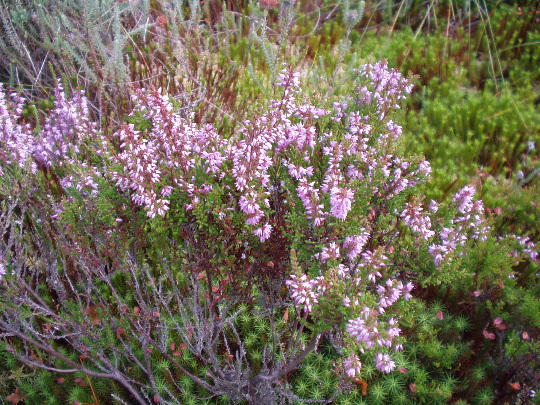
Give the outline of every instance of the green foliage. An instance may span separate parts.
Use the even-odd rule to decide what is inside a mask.
[[[482,405],[486,405],[491,404],[493,403],[494,395],[491,389],[487,388],[484,388],[477,393],[473,400],[475,404]]]

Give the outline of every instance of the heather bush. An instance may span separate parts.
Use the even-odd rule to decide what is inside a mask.
[[[64,73],[63,88],[85,86],[87,94],[44,88],[52,96],[35,104],[0,92],[0,228],[1,348],[0,396],[11,402],[23,397],[27,403],[291,403],[325,401],[340,403],[482,403],[531,402],[538,386],[538,215],[537,98],[536,6],[490,6],[489,13],[481,4],[401,2],[397,3],[261,2],[157,2],[103,3],[101,15],[67,13],[61,24],[76,24],[90,17],[89,33],[66,63],[11,65],[11,83],[55,86],[57,73]],[[13,10],[1,10],[2,30],[14,26],[10,40],[17,44],[3,63],[6,79],[13,55],[25,61],[28,53],[61,60],[62,47],[49,50],[30,40],[38,27],[48,37],[47,19],[55,19],[56,8],[31,16],[16,1]],[[384,63],[358,65],[383,56],[403,72],[420,73],[407,112],[397,109],[413,86]],[[75,0],[58,3],[67,11],[82,6]],[[291,66],[280,72],[281,61]]]
[[[2,172],[2,309],[0,320],[4,348],[24,364],[59,374],[81,372],[89,377],[111,379],[119,389],[109,393],[131,403],[172,403],[179,398],[211,397],[221,400],[272,403],[333,398],[350,388],[371,369],[365,378],[378,374],[382,380],[370,390],[370,398],[379,403],[389,395],[385,387],[403,398],[402,377],[381,377],[396,370],[403,349],[402,314],[415,312],[414,302],[408,302],[415,287],[449,283],[473,277],[463,264],[467,260],[485,260],[492,251],[485,246],[499,247],[499,261],[517,259],[492,236],[473,186],[465,187],[445,206],[426,201],[415,190],[430,177],[430,165],[422,159],[404,157],[400,144],[401,127],[393,121],[394,112],[412,88],[409,81],[380,61],[357,69],[356,96],[316,107],[302,99],[299,74],[285,68],[278,76],[276,95],[264,111],[225,138],[211,126],[191,123],[168,96],[158,91],[137,90],[133,97],[134,108],[129,121],[118,130],[110,144],[88,117],[85,98],[79,92],[68,99],[58,85],[55,106],[36,133],[21,115],[22,99],[2,97]],[[313,355],[325,347],[330,349],[320,373],[333,361],[338,378],[331,377],[327,386],[317,388],[310,379]],[[450,368],[462,349],[456,348],[456,355],[438,363]],[[533,260],[535,245],[526,245]]]

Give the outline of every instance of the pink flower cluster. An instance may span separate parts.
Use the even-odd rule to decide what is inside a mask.
[[[384,313],[386,308],[390,307],[393,304],[401,297],[408,301],[411,297],[410,292],[413,290],[414,286],[411,282],[404,284],[400,281],[393,279],[388,279],[385,286],[379,285],[375,288],[380,298],[378,302],[379,306],[379,312]]]
[[[390,356],[388,354],[378,353],[375,358],[376,368],[381,371],[385,373],[389,373],[393,371],[394,370],[396,366],[395,362],[391,360]]]
[[[421,235],[425,240],[429,240],[435,234],[431,227],[431,222],[429,216],[423,215],[423,210],[421,206],[417,204],[406,203],[406,207],[401,214],[401,217],[406,225],[411,228],[412,231]]]
[[[374,64],[367,64],[358,69],[359,74],[369,79],[370,84],[359,89],[360,100],[362,104],[374,103],[377,107],[376,111],[383,119],[387,114],[389,110],[400,108],[399,101],[405,99],[407,94],[411,94],[413,85],[406,79],[395,69],[389,69],[386,62],[380,61]]]
[[[343,360],[343,365],[346,376],[347,375],[350,377],[355,377],[355,376],[360,374],[362,366],[359,357],[355,354],[349,356]]]
[[[79,153],[79,145],[84,138],[96,138],[96,125],[90,118],[88,100],[79,92],[75,92],[71,99],[67,99],[60,82],[59,81],[54,93],[55,97],[54,108],[47,117],[40,133],[35,136],[30,125],[21,123],[23,121],[22,114],[25,100],[14,93],[11,94],[11,102],[7,99],[0,84],[0,146],[0,159],[7,164],[18,164],[21,168],[28,164],[33,172],[37,169],[36,162],[48,167],[55,165],[62,165],[71,153]]]
[[[531,261],[537,261],[540,255],[538,251],[536,250],[537,248],[536,244],[535,244],[530,237],[513,235],[515,236],[513,237],[518,241],[519,245],[523,247],[522,252],[528,256]]]
[[[349,336],[355,341],[360,344],[360,352],[375,347],[392,347],[396,350],[402,350],[401,344],[394,344],[393,340],[400,335],[401,331],[397,326],[397,321],[393,318],[388,319],[388,328],[385,329],[379,318],[380,313],[370,308],[366,307],[360,311],[360,316],[347,322],[346,330]]]
[[[31,157],[33,152],[35,139],[29,126],[20,123],[25,100],[14,93],[11,94],[11,101],[7,99],[3,89],[3,83],[0,84],[0,159],[7,164],[18,164],[22,169]],[[35,170],[35,163],[32,168]]]
[[[75,92],[71,99],[67,100],[60,81],[59,81],[54,93],[55,99],[54,103],[55,107],[46,119],[40,136],[34,145],[34,158],[46,166],[61,165],[71,149],[75,154],[79,152],[79,146],[83,138],[95,138],[97,132],[96,123],[90,119],[88,100],[84,97],[82,92]]]
[[[438,233],[441,240],[441,244],[433,244],[429,246],[429,253],[433,256],[435,265],[439,266],[443,260],[459,246],[463,246],[469,238],[481,240],[486,240],[490,227],[485,223],[483,202],[480,200],[474,200],[475,190],[473,186],[466,186],[456,193],[452,200],[455,205],[458,215],[451,220],[450,226],[445,227]]]
[[[291,292],[291,297],[296,305],[304,308],[307,312],[311,312],[313,309],[313,305],[318,303],[318,299],[324,291],[324,288],[322,284],[322,278],[310,279],[305,274],[300,276],[293,274],[290,279],[285,282],[285,283],[289,288]]]
[[[285,204],[294,204],[298,198],[312,227],[320,227],[330,220],[345,221],[355,207],[357,180],[368,180],[373,194],[389,199],[421,181],[429,174],[429,165],[423,162],[417,167],[386,153],[390,145],[401,133],[401,127],[391,121],[386,122],[383,116],[362,116],[355,112],[347,112],[347,104],[338,104],[336,123],[343,122],[345,133],[336,137],[331,133],[322,133],[311,123],[332,112],[311,105],[301,104],[296,100],[301,92],[299,74],[286,69],[279,73],[277,84],[283,88],[281,98],[271,101],[268,109],[254,120],[244,122],[240,130],[228,140],[222,139],[210,125],[200,128],[184,119],[177,113],[168,98],[158,92],[137,92],[134,98],[135,109],[133,113],[151,122],[151,129],[145,132],[139,131],[132,125],[126,125],[116,134],[121,140],[122,152],[113,159],[123,167],[123,171],[114,171],[112,175],[118,186],[125,190],[131,190],[133,201],[145,207],[149,217],[166,215],[170,204],[170,196],[175,189],[187,194],[191,201],[185,207],[192,210],[209,191],[214,183],[232,179],[235,188],[224,186],[231,197],[227,202],[230,210],[240,209],[253,233],[263,243],[272,233],[272,208],[270,201],[281,201]],[[395,71],[389,70],[385,62],[364,67],[363,79],[374,81],[370,85],[374,92],[370,97],[376,105],[387,111],[397,103],[410,88],[410,84]],[[320,151],[326,159],[321,178],[314,175],[314,166],[321,163]],[[349,240],[349,257],[353,258],[361,253],[358,247],[356,253]],[[288,177],[293,188],[283,189],[283,176]],[[391,91],[390,99],[383,98],[381,91]],[[382,133],[375,133],[374,124],[383,129]],[[193,175],[200,170],[205,176]]]
[[[200,128],[184,119],[174,108],[172,102],[159,91],[149,92],[138,90],[133,97],[135,109],[131,115],[138,115],[152,123],[152,129],[146,133],[137,130],[133,124],[125,124],[115,135],[120,137],[122,152],[114,157],[114,161],[123,167],[123,171],[113,171],[110,176],[122,190],[131,190],[134,203],[146,207],[148,217],[163,216],[168,211],[170,202],[169,197],[175,187],[187,193],[192,203],[186,208],[192,208],[198,202],[200,197],[211,191],[212,187],[204,182],[197,182],[193,175],[196,167],[204,164],[204,172],[220,176],[220,169],[226,158],[223,152],[226,143],[209,124]]]
[[[359,256],[369,240],[370,236],[369,232],[365,231],[365,229],[361,229],[362,233],[361,234],[348,236],[344,239],[343,244],[343,249],[347,252],[347,256],[352,263],[355,259]]]

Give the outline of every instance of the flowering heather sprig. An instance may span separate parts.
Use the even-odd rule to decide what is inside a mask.
[[[11,94],[11,102],[7,99],[3,89],[3,84],[0,82],[0,160],[7,164],[18,164],[21,168],[25,166],[31,156],[33,151],[34,137],[30,127],[19,123],[21,116],[25,99],[14,93]],[[32,170],[37,169],[33,163]]]
[[[435,265],[439,266],[449,254],[453,252],[459,246],[463,246],[469,239],[485,240],[490,229],[485,220],[483,201],[474,199],[475,190],[473,186],[466,186],[456,193],[452,200],[455,205],[459,215],[452,219],[450,226],[444,228],[438,233],[441,240],[440,244],[431,244],[428,249],[434,260]]]
[[[330,211],[333,216],[344,221],[352,207],[352,203],[354,198],[354,194],[353,190],[345,188],[332,187],[330,191],[330,203],[331,207]]]
[[[540,255],[538,251],[536,250],[537,248],[536,244],[532,241],[530,237],[514,235],[514,238],[518,241],[519,245],[523,247],[522,252],[528,256],[531,261],[537,261]]]
[[[423,210],[421,206],[417,204],[406,203],[406,207],[401,214],[401,217],[404,221],[405,225],[411,228],[412,231],[421,235],[425,240],[428,240],[436,234],[432,231],[430,217],[423,215]]]
[[[359,357],[355,354],[349,356],[343,360],[343,365],[346,376],[347,375],[350,377],[354,377],[360,374],[362,366]]]
[[[300,276],[293,274],[290,279],[285,282],[285,283],[289,288],[291,292],[291,297],[296,305],[304,308],[307,312],[311,312],[313,309],[313,305],[318,303],[318,299],[323,291],[320,278],[314,279],[309,279],[307,275],[304,274]]]
[[[0,158],[7,164],[18,163],[21,168],[27,164],[31,157],[44,166],[63,165],[70,154],[79,152],[79,147],[83,138],[95,138],[97,133],[97,124],[90,119],[88,100],[83,96],[82,92],[75,92],[71,98],[67,98],[59,81],[54,91],[55,97],[54,108],[49,114],[45,121],[42,131],[36,136],[32,133],[32,128],[28,125],[17,124],[21,117],[24,99],[15,94],[11,95],[14,104],[8,102],[0,84],[0,143],[4,144],[3,150],[0,154]],[[36,169],[36,165],[34,161],[30,162],[32,172]]]
[[[362,250],[369,240],[370,233],[364,230],[365,231],[358,235],[352,235],[345,238],[343,244],[343,249],[347,252],[347,256],[350,261],[354,261],[360,254]]]
[[[389,261],[388,257],[382,253],[381,248],[375,251],[371,250],[367,250],[361,253],[361,259],[358,265],[359,269],[360,268],[366,269],[368,273],[367,277],[370,282],[376,283],[377,279],[382,277],[380,270],[383,270],[387,265]]]
[[[132,191],[132,198],[137,204],[146,206],[148,216],[164,215],[169,208],[169,195],[177,187],[192,199],[185,207],[191,210],[205,194],[203,180],[193,175],[195,167],[201,167],[207,175],[208,184],[231,175],[234,185],[238,206],[246,216],[246,223],[261,241],[267,240],[272,232],[270,199],[280,198],[272,187],[271,176],[285,172],[296,186],[295,193],[285,203],[297,197],[303,204],[306,216],[314,227],[320,227],[331,218],[346,220],[354,206],[355,198],[353,180],[367,178],[372,183],[372,194],[382,193],[389,198],[416,184],[424,175],[423,165],[413,170],[408,163],[394,157],[381,156],[381,142],[388,146],[401,132],[401,128],[389,120],[385,128],[390,132],[377,135],[373,133],[372,120],[384,121],[384,117],[359,116],[355,111],[348,114],[342,108],[337,112],[348,126],[343,137],[335,137],[330,133],[320,133],[309,123],[332,112],[314,106],[298,103],[296,99],[300,91],[299,74],[284,69],[279,75],[277,84],[283,88],[282,97],[271,101],[267,110],[252,121],[247,121],[229,142],[220,138],[211,126],[200,129],[176,114],[170,101],[158,92],[147,94],[140,90],[134,97],[136,112],[152,122],[152,129],[146,133],[139,133],[133,125],[127,125],[117,133],[122,142],[122,152],[114,159],[124,167],[124,172],[113,172],[113,178],[122,189]],[[320,144],[328,159],[321,179],[314,179],[314,166],[320,159],[316,151]],[[402,86],[407,80],[395,80],[397,73],[392,71],[384,88],[388,89],[395,85]],[[404,88],[395,89],[395,103],[399,100]],[[375,66],[380,76],[387,66],[383,64]],[[381,141],[376,145],[368,145],[370,139],[379,137]],[[273,168],[282,167],[279,173]]]
[[[324,246],[320,254],[316,255],[321,262],[325,262],[328,260],[337,259],[341,257],[339,246],[334,242],[331,242],[328,246]]]
[[[0,254],[0,281],[2,281],[2,276],[6,274],[6,271],[4,259],[2,254]]]
[[[260,241],[263,242],[270,238],[270,237],[272,230],[272,226],[267,223],[261,227],[254,230],[253,232],[258,238],[259,236]]]
[[[380,297],[378,302],[379,306],[379,312],[383,314],[385,309],[394,304],[402,295],[406,301],[412,297],[410,293],[414,287],[414,286],[411,282],[404,284],[400,281],[393,279],[388,279],[385,286],[379,285],[375,288]]]
[[[376,111],[383,119],[387,114],[390,109],[400,109],[399,101],[404,100],[407,94],[412,92],[413,85],[395,69],[388,69],[387,62],[380,61],[374,64],[366,64],[357,70],[361,75],[369,79],[370,84],[359,89],[359,103],[363,105],[372,103],[376,105]]]
[[[315,226],[320,226],[324,221],[327,213],[323,211],[324,207],[324,204],[320,204],[320,190],[315,187],[315,182],[308,183],[307,179],[303,178],[299,180],[299,184],[296,190],[300,199],[304,206],[306,213],[306,217],[311,220]]]
[[[353,340],[360,344],[360,350],[362,351],[376,347],[393,347],[397,350],[401,349],[401,345],[393,345],[394,338],[400,335],[401,330],[395,326],[397,323],[395,319],[391,318],[388,320],[389,328],[385,330],[383,326],[379,321],[379,312],[365,306],[360,312],[360,316],[347,322],[346,331]]]
[[[67,99],[60,81],[59,80],[54,92],[55,98],[54,103],[55,107],[46,119],[41,135],[36,142],[34,146],[34,158],[45,166],[62,165],[64,160],[68,155],[71,149],[74,153],[79,153],[79,146],[83,138],[87,137],[92,138],[96,135],[97,124],[90,119],[88,101],[81,91],[74,92],[71,99]]]
[[[205,165],[205,172],[215,175],[219,175],[221,166],[226,159],[223,151],[226,141],[220,137],[212,126],[208,125],[200,128],[184,119],[174,111],[174,107],[168,98],[157,91],[147,93],[143,90],[138,90],[132,98],[136,107],[132,114],[139,114],[152,122],[152,129],[146,134],[137,130],[133,124],[127,124],[114,135],[120,137],[122,152],[113,159],[123,166],[123,172],[112,171],[111,177],[122,190],[132,190],[132,199],[136,204],[145,206],[148,217],[163,216],[168,211],[170,203],[169,197],[175,187],[188,194],[192,201],[187,208],[192,208],[199,200],[198,194],[204,195],[211,189],[210,185],[194,183],[193,170],[201,163]]]
[[[388,354],[378,353],[375,358],[376,368],[381,371],[385,373],[389,373],[393,371],[394,370],[396,366],[395,362],[391,360],[390,356]]]
[[[96,182],[96,178],[102,178],[103,176],[97,167],[91,167],[85,162],[76,162],[70,159],[67,159],[67,163],[77,171],[75,171],[60,180],[60,184],[65,188],[74,188],[84,195],[89,193],[92,197],[98,195],[99,191],[99,186]]]

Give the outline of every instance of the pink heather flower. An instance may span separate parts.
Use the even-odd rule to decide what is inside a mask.
[[[435,213],[437,212],[439,208],[439,204],[436,201],[432,200],[431,200],[428,208],[431,212]]]
[[[267,223],[263,226],[254,230],[253,233],[257,236],[259,237],[261,243],[265,241],[270,237],[272,229],[271,225]]]
[[[390,326],[390,328],[386,331],[388,335],[392,338],[397,337],[401,334],[401,329],[395,326],[396,324],[397,326],[397,322],[394,318],[390,318],[388,322]]]
[[[409,293],[414,289],[414,284],[411,282],[404,284],[400,281],[397,285],[396,288],[398,289],[405,300],[409,300],[413,296]]]
[[[299,179],[307,177],[311,177],[313,174],[313,167],[310,166],[306,168],[292,164],[293,163],[286,163],[287,168],[288,167],[290,176],[296,179]]]
[[[385,373],[389,373],[393,371],[394,370],[396,366],[395,362],[391,360],[390,356],[387,354],[378,353],[375,359],[377,369]]]
[[[465,244],[469,238],[481,240],[486,240],[490,227],[485,223],[483,202],[480,200],[474,201],[475,188],[471,186],[466,186],[457,193],[453,199],[457,209],[462,215],[452,219],[450,227],[444,227],[440,233],[441,244],[434,244],[429,247],[429,252],[434,258],[435,265],[438,266],[446,255],[454,251],[457,247]]]
[[[300,90],[299,82],[300,73],[296,72],[292,72],[286,69],[284,69],[279,72],[276,82],[276,85],[282,87],[286,89],[291,88],[296,90]]]
[[[399,109],[398,101],[405,99],[405,95],[412,91],[412,84],[395,69],[388,69],[387,62],[380,61],[374,64],[366,64],[356,71],[361,75],[370,80],[369,89],[365,86],[359,89],[359,103],[363,104],[367,104],[371,103],[377,105],[377,112],[383,119],[389,109]]]
[[[452,200],[456,205],[458,211],[462,213],[467,213],[472,211],[473,205],[473,201],[474,195],[476,191],[474,187],[469,185],[464,187],[459,191],[455,195]]]
[[[401,289],[396,288],[397,280],[393,279],[388,279],[386,282],[386,287],[379,285],[375,288],[380,297],[378,302],[379,306],[379,312],[384,314],[384,309],[390,306],[398,300],[401,295]]]
[[[55,107],[46,119],[40,136],[36,141],[34,145],[34,158],[46,166],[51,166],[55,164],[62,164],[70,151],[79,152],[79,145],[84,137],[93,137],[96,133],[96,124],[90,120],[89,115],[88,101],[82,94],[82,92],[75,92],[72,98],[68,100],[65,94],[60,81],[59,81],[55,89]]]
[[[444,259],[446,255],[450,252],[450,250],[447,246],[441,245],[430,245],[428,249],[429,252],[432,256],[434,260],[435,266],[438,267]]]
[[[2,280],[2,276],[6,274],[5,264],[4,263],[4,259],[2,255],[0,253],[0,281]]]
[[[219,173],[221,164],[226,160],[226,157],[222,155],[222,153],[218,151],[209,152],[207,151],[201,151],[201,157],[206,160],[206,163],[208,166],[206,170],[207,173]]]
[[[312,105],[307,104],[305,105],[299,105],[294,113],[295,116],[302,118],[310,118],[317,119],[323,116],[331,114],[331,112],[322,108],[316,107]]]
[[[362,365],[361,364],[359,357],[355,354],[348,356],[347,358],[343,360],[343,364],[344,370],[346,375],[350,377],[355,377],[355,376],[360,374]]]
[[[313,280],[308,278],[308,276],[304,274],[300,276],[293,274],[289,280],[284,283],[288,286],[291,292],[291,296],[296,306],[303,306],[307,312],[311,312],[313,308],[313,305],[318,303],[318,299],[322,292],[319,285],[321,280],[317,279]]]
[[[166,185],[162,190],[161,192],[162,196],[166,197],[170,195],[172,193],[173,189],[173,187]]]
[[[413,232],[421,234],[424,239],[428,240],[436,234],[431,230],[431,225],[430,218],[422,214],[422,207],[416,204],[406,203],[406,209],[401,213],[401,217],[404,221],[405,225],[409,226]]]
[[[346,114],[345,112],[348,107],[348,106],[347,102],[340,103],[338,102],[334,102],[333,105],[334,113],[332,117],[332,121],[339,122],[341,118],[343,118]]]
[[[260,211],[260,207],[258,203],[257,204],[255,194],[251,193],[248,198],[245,196],[241,196],[239,200],[239,205],[242,211],[247,214],[252,214],[257,213]]]
[[[72,98],[68,100],[59,81],[54,91],[55,95],[55,106],[46,119],[41,132],[35,137],[29,125],[18,125],[25,100],[15,94],[11,94],[12,102],[7,101],[1,85],[0,86],[0,159],[9,164],[18,163],[21,168],[33,157],[44,166],[62,165],[70,152],[78,153],[80,143],[84,137],[95,138],[96,132],[96,124],[90,120],[87,99],[79,92],[75,92]],[[30,169],[34,171],[38,168],[34,162],[30,162]]]
[[[402,133],[402,128],[401,126],[396,124],[391,120],[389,120],[386,125],[391,135],[393,136],[394,140],[397,140],[398,138]]]
[[[370,117],[368,116],[361,116],[359,112],[352,112],[348,114],[349,124],[349,129],[350,134],[357,135],[368,135],[372,132],[372,127],[369,123]],[[367,141],[370,139],[368,138],[355,137],[350,139],[356,139],[358,144],[353,146],[359,149],[356,150],[363,150],[367,148]]]
[[[431,174],[432,170],[431,165],[429,162],[424,160],[425,161],[420,162],[418,171],[423,174],[427,176]]]
[[[6,96],[3,90],[3,84],[0,82],[0,160],[8,164],[18,164],[22,169],[32,156],[35,141],[30,127],[27,125],[21,125],[17,123],[21,117],[24,101],[23,97],[18,97],[15,93],[11,94],[11,98],[12,102],[6,99]],[[36,170],[35,163],[31,169]]]
[[[354,192],[349,189],[341,189],[337,187],[333,187],[330,191],[330,203],[331,207],[330,211],[333,216],[341,220],[345,220],[349,211],[351,210],[352,206],[352,201],[354,197]]]
[[[388,330],[384,330],[382,325],[379,324],[379,312],[375,310],[365,307],[360,312],[360,316],[347,322],[346,331],[352,339],[353,339],[358,343],[362,343],[361,351],[377,346],[382,347],[391,347],[394,337],[398,336],[401,331],[395,327],[395,321],[390,318],[390,327]]]
[[[321,262],[325,262],[327,260],[332,259],[336,259],[340,257],[341,257],[338,245],[334,242],[331,242],[328,247],[323,247],[321,252],[318,257]]]
[[[306,178],[302,178],[299,182],[297,189],[297,193],[303,204],[305,208],[307,218],[313,220],[315,226],[320,226],[324,221],[326,214],[321,210],[324,208],[324,204],[320,204],[319,189],[315,188],[315,182],[308,183]]]
[[[350,261],[354,261],[360,254],[362,250],[368,241],[370,236],[370,233],[364,230],[365,231],[358,235],[352,235],[345,238],[343,243],[343,247],[346,252],[348,257]]]
[[[257,197],[254,192],[249,192],[248,197],[244,196],[240,197],[239,201],[239,205],[242,211],[247,214],[248,217],[246,221],[248,225],[257,225],[264,216],[264,212],[262,211],[258,202],[257,201]]]
[[[369,250],[361,253],[362,260],[359,264],[359,267],[366,268],[371,271],[368,275],[368,279],[374,283],[376,282],[376,277],[382,277],[382,274],[377,270],[384,268],[388,259],[389,258],[379,252],[375,253]]]
[[[539,258],[539,253],[535,250],[536,248],[536,244],[532,241],[530,237],[524,236],[520,236],[514,235],[514,237],[518,242],[520,245],[524,247],[523,252],[524,253],[528,255],[531,261],[535,261]]]

